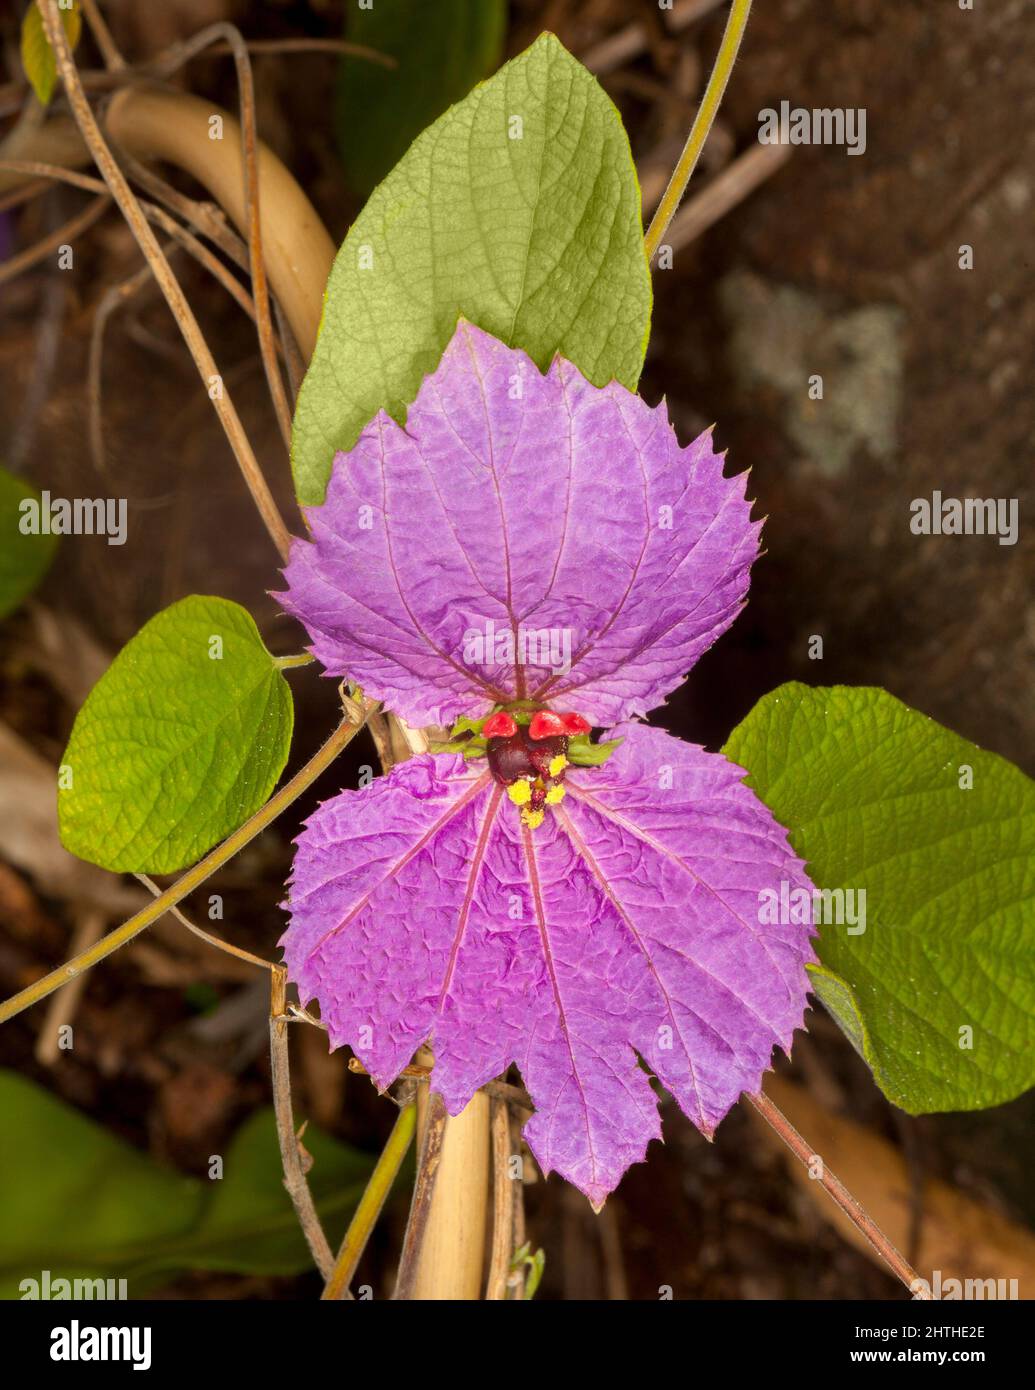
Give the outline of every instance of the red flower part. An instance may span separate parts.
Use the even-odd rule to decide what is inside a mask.
[[[534,715],[529,726],[529,737],[536,741],[551,737],[564,736],[568,731],[562,716],[548,710],[541,710]]]
[[[592,726],[582,715],[573,712],[563,713],[559,716],[564,727],[565,733],[572,736],[588,733]]]
[[[504,711],[498,711],[487,719],[482,727],[482,736],[486,738],[502,737],[507,738],[514,736],[517,732],[518,725],[511,715]]]

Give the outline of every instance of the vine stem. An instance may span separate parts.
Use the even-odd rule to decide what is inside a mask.
[[[322,1300],[339,1300],[347,1295],[349,1284],[412,1141],[416,1126],[416,1104],[410,1103],[401,1109],[342,1242],[334,1267],[322,1294]]]
[[[144,908],[92,946],[0,1005],[0,1025],[46,997],[57,989],[117,951],[203,883],[269,825],[313,783],[357,734],[377,705],[367,701],[362,708],[362,719],[354,720],[347,715],[315,755],[262,807],[238,829]]]
[[[222,377],[198,323],[139,204],[105,140],[83,90],[58,11],[57,0],[36,0],[78,129],[147,261],[180,329],[206,389]],[[287,560],[290,536],[233,405],[225,392],[211,399],[263,521],[283,560]]]
[[[746,1098],[794,1154],[811,1172],[814,1161],[820,1159],[820,1171],[816,1179],[836,1204],[862,1233],[897,1277],[918,1299],[929,1299],[931,1295],[915,1271],[838,1178],[829,1170],[807,1142],[770,1098],[763,1094],[755,1095],[747,1094]]]
[[[727,85],[741,42],[753,0],[733,0],[729,16],[717,57],[685,145],[645,236],[645,248],[648,261],[653,259],[678,208],[711,128]]]

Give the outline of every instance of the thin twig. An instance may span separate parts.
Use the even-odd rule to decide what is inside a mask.
[[[285,1185],[316,1265],[325,1281],[330,1277],[334,1268],[334,1257],[321,1224],[303,1168],[294,1124],[291,1094],[287,1027],[282,1020],[286,1005],[287,971],[283,965],[274,965],[271,974],[270,1034],[272,1092]]]
[[[96,0],[80,0],[80,7],[107,68],[109,72],[118,72],[125,68],[126,64],[113,39],[107,25],[96,4]]]
[[[431,1097],[418,1163],[418,1169],[410,1211],[402,1248],[396,1286],[393,1295],[393,1300],[406,1301],[412,1297],[417,1275],[441,1158],[447,1115],[444,1103],[439,1095]]]
[[[740,44],[753,0],[733,0],[720,48],[702,99],[683,150],[645,236],[645,248],[648,260],[652,260],[679,205],[693,172],[722,99]]]
[[[118,284],[107,289],[101,299],[93,316],[87,366],[88,438],[94,468],[103,477],[109,476],[106,460],[103,433],[103,343],[108,320],[119,306],[141,290],[153,277],[151,266],[146,263],[138,271]],[[176,247],[166,247],[166,254]]]
[[[177,280],[171,270],[137,200],[103,136],[80,83],[55,0],[36,0],[78,128],[146,258],[151,264],[160,287],[176,319],[224,429],[253,498],[282,559],[288,558],[290,537],[228,393],[208,389],[221,375],[196,319]]]
[[[86,980],[80,976],[55,993],[52,997],[37,1039],[35,1054],[36,1059],[41,1065],[50,1066],[58,1059],[60,1052],[58,1033],[59,1027],[69,1025],[74,1017]],[[86,908],[81,913],[71,944],[74,950],[86,949],[100,938],[104,930],[107,914],[95,908]]]
[[[582,60],[587,68],[599,76],[609,73],[640,55],[648,48],[649,34],[646,24],[636,21],[621,30],[600,41],[584,54]],[[724,0],[679,0],[671,11],[661,13],[669,34],[674,35],[717,8]]]
[[[491,1250],[485,1297],[487,1301],[501,1301],[506,1299],[513,1251],[513,1199],[511,1188],[513,1180],[509,1172],[511,1157],[509,1109],[504,1102],[494,1098],[491,1103],[490,1123],[492,1147],[493,1183],[493,1218]]]
[[[416,1125],[416,1105],[412,1103],[401,1109],[345,1235],[331,1274],[322,1293],[322,1300],[339,1300],[349,1296],[349,1286],[367,1243],[412,1141]]]
[[[107,193],[103,193],[92,201],[88,206],[53,232],[0,265],[0,285],[7,283],[46,258],[51,252],[64,245],[71,245],[77,237],[95,224],[110,206],[111,198]]]
[[[926,1292],[915,1271],[838,1178],[821,1162],[817,1180],[832,1199],[867,1239],[896,1276],[919,1298],[931,1298],[930,1292]],[[746,1098],[789,1148],[811,1172],[814,1159],[819,1157],[768,1096],[747,1094]]]
[[[227,269],[192,233],[182,226],[162,208],[147,201],[140,200],[140,206],[148,220],[170,235],[192,255],[223,287],[250,318],[255,319],[255,306],[250,296],[240,283]],[[102,180],[68,170],[61,166],[32,161],[18,161],[0,160],[0,169],[18,172],[39,172],[45,179],[58,181],[90,191],[98,191],[107,197],[107,187]],[[242,243],[240,243],[242,263],[246,265]],[[234,241],[239,240],[226,228],[229,237]]]
[[[0,1025],[50,995],[53,991],[114,953],[202,884],[268,826],[310,786],[359,732],[368,713],[377,706],[369,702],[364,708],[363,722],[354,722],[347,716],[318,751],[265,805],[157,898],[103,938],[96,946],[80,954],[0,1004]]]
[[[224,953],[232,955],[245,962],[267,970],[274,970],[278,968],[276,964],[232,944],[208,932],[189,920],[179,907],[174,906],[169,909],[171,915],[193,934],[211,946]],[[146,874],[138,873],[134,876],[155,896],[160,896],[162,889]]]
[[[159,175],[117,144],[115,149],[126,174],[160,204],[174,212],[220,249],[226,256],[243,270],[248,271],[248,252],[245,243],[229,225],[220,207],[215,203],[193,199],[180,192]]]
[[[7,212],[46,193],[50,187],[49,181],[45,179],[39,179],[14,190],[0,198],[0,215]],[[1,163],[0,167],[6,167]]]
[[[249,264],[255,305],[260,351],[272,402],[285,445],[289,449],[291,434],[291,413],[276,357],[268,287],[262,242],[254,85],[250,57],[240,31],[229,22],[217,22],[194,35],[181,48],[176,63],[162,69],[168,72],[220,40],[229,46],[234,58],[239,94],[239,107],[242,135],[242,168],[248,236]]]

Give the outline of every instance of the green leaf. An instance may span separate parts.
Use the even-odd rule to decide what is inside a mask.
[[[51,564],[57,544],[57,537],[38,533],[41,495],[20,479],[0,467],[0,602],[0,620],[15,609],[36,588]]]
[[[206,1180],[181,1175],[158,1164],[43,1089],[13,1073],[0,1071],[0,1189],[6,1194],[4,1219],[0,1226],[0,1298],[17,1298],[22,1279],[60,1278],[127,1278],[129,1296],[138,1296],[183,1271],[203,1269],[256,1274],[289,1275],[306,1271],[313,1264],[283,1183],[273,1111],[268,1107],[253,1114],[235,1135],[224,1157],[222,1178]],[[315,1161],[308,1178],[332,1244],[342,1232],[374,1165],[371,1159],[310,1128],[304,1139]]]
[[[239,605],[219,598],[191,596],[160,612],[127,644],[92,691],[78,715],[62,763],[58,803],[61,838],[65,847],[85,859],[117,872],[169,873],[193,863],[264,804],[283,770],[290,744],[294,712],[289,686],[263,644],[252,617]]]
[[[569,763],[576,766],[603,766],[623,740],[622,738],[594,743],[588,735],[580,735],[572,738],[569,742],[567,756]]]
[[[56,61],[44,28],[41,15],[35,0],[31,0],[24,16],[21,31],[21,56],[24,71],[40,103],[45,106],[50,102],[57,79]],[[71,48],[76,48],[81,33],[81,14],[77,2],[74,8],[68,8],[65,3],[61,5],[60,16],[65,33]]]
[[[223,1179],[202,1183],[207,1198],[198,1219],[181,1239],[141,1258],[140,1275],[190,1268],[271,1275],[301,1273],[312,1266],[312,1257],[285,1189],[273,1110],[267,1107],[252,1114],[235,1135],[225,1159]],[[302,1140],[314,1163],[307,1178],[323,1222],[340,1238],[374,1168],[371,1157],[347,1147],[310,1125]]]
[[[847,920],[837,924],[838,898],[824,912],[817,948],[822,967],[811,971],[815,990],[869,1064],[882,1091],[909,1113],[988,1107],[1015,1097],[1035,1082],[1035,783],[1002,758],[984,751],[878,689],[841,687],[814,689],[793,683],[763,698],[732,734],[724,752],[749,772],[749,781],[784,826],[818,888],[865,890],[865,912],[851,932]]]
[[[627,138],[618,113],[595,80],[551,34],[546,34],[422,134],[369,200],[338,253],[327,287],[320,333],[295,413],[292,447],[296,492],[306,505],[322,501],[336,451],[351,448],[363,426],[382,408],[401,423],[425,375],[433,370],[461,315],[510,345],[524,349],[543,370],[559,351],[598,386],[614,378],[635,390],[649,330],[651,287],[642,236],[639,190]]]
[[[380,0],[370,9],[349,8],[345,37],[396,59],[393,70],[354,55],[343,58],[337,94],[338,142],[351,186],[365,196],[402,157],[413,140],[452,103],[466,96],[473,85],[496,67],[501,57],[506,15],[505,0]]]

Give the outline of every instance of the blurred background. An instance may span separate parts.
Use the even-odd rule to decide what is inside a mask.
[[[652,403],[664,395],[684,441],[712,422],[768,522],[747,610],[656,720],[714,749],[763,693],[785,680],[878,685],[1033,774],[1035,616],[1030,515],[1035,414],[1032,216],[1035,211],[1035,39],[1027,0],[959,7],[950,0],[768,0],[755,6],[727,96],[694,181],[669,268],[655,271],[655,322],[641,391]],[[0,463],[55,496],[117,495],[129,499],[129,541],[115,551],[99,536],[63,543],[36,597],[0,623],[0,993],[13,993],[134,910],[144,890],[72,860],[57,845],[52,777],[78,707],[114,652],[157,610],[193,591],[244,603],[275,653],[298,651],[302,636],[267,595],[278,583],[270,546],[172,319],[152,282],[111,302],[110,290],[138,272],[141,258],[123,221],[111,210],[76,237],[73,273],[44,260],[0,281]],[[16,1297],[17,1273],[62,1268],[131,1275],[131,1290],[170,1297],[308,1299],[319,1291],[282,1195],[269,1111],[268,982],[257,970],[213,951],[168,920],[96,969],[71,1008],[36,1007],[0,1029],[0,1118],[0,1293]],[[900,1297],[896,1282],[829,1225],[823,1202],[739,1106],[710,1145],[665,1101],[665,1143],[629,1173],[601,1216],[556,1178],[526,1186],[528,1239],[546,1254],[540,1298],[722,1298]],[[1031,1097],[983,1114],[911,1118],[891,1108],[833,1022],[817,1007],[796,1042],[787,1107],[837,1137],[886,1221],[906,1207],[910,1252],[951,1234],[951,1201],[978,1202],[1020,1266],[1032,1258]],[[349,143],[356,61],[279,41],[341,38],[355,20],[352,0],[101,0],[116,45],[138,64],[222,18],[269,45],[253,53],[259,133],[297,177],[339,243],[381,168]],[[688,130],[725,22],[725,6],[701,0],[511,0],[499,45],[504,58],[549,28],[597,74],[626,121],[649,215]],[[298,1026],[292,1035],[295,1114],[310,1121],[317,1188],[333,1245],[395,1112],[315,1029]],[[191,260],[175,264],[291,528],[299,521],[250,321]],[[205,888],[224,897],[223,936],[268,958],[275,954],[293,824],[289,813]],[[758,112],[786,100],[793,106],[866,109],[866,151],[800,146],[759,162]],[[1019,542],[911,535],[909,503],[932,494],[1020,499]],[[0,257],[9,260],[87,208],[91,195],[56,185],[23,202],[0,197]],[[336,720],[336,687],[308,668],[291,673],[298,714],[290,770],[308,758]],[[17,3],[0,16],[0,141],[25,107]],[[378,1297],[390,1289],[409,1197],[402,1181],[359,1271]],[[233,62],[204,54],[169,81],[237,109]],[[247,1154],[248,1181],[214,1209],[206,1183],[212,1154]],[[377,760],[364,740],[299,804],[301,814]],[[99,405],[87,360],[102,326],[103,479],[86,443]],[[436,111],[400,99],[397,154]],[[76,54],[81,69],[104,66],[88,30]],[[74,1023],[74,1049],[55,1046],[54,1018]],[[824,400],[808,399],[811,375],[823,376]],[[164,169],[173,185],[200,197],[188,179]],[[933,1179],[942,1204],[921,1196]]]

